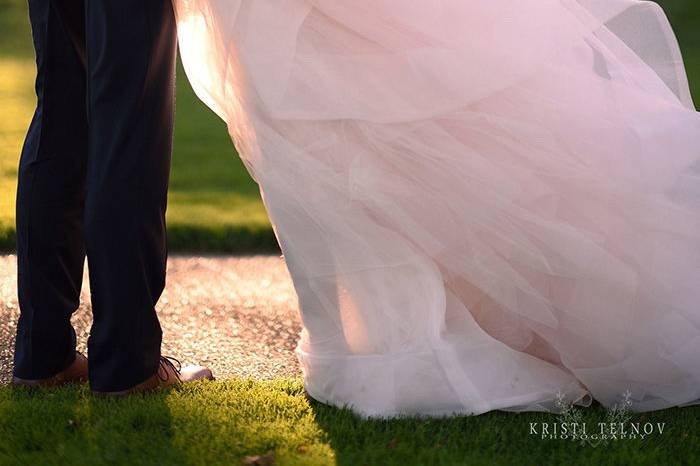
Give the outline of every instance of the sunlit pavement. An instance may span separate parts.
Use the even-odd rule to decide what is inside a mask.
[[[164,335],[163,354],[173,356],[185,363],[204,363],[211,367],[218,379],[233,376],[250,376],[263,379],[300,373],[293,351],[301,328],[298,314],[296,296],[282,258],[277,256],[233,257],[194,257],[176,256],[169,259],[167,287],[157,307]],[[19,313],[16,286],[16,256],[0,256],[0,383],[7,383],[11,375],[14,334]],[[86,274],[83,286],[82,303],[72,320],[78,337],[78,349],[84,352],[91,323],[89,284]]]

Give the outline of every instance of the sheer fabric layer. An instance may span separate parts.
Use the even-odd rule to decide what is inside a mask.
[[[664,14],[656,4],[629,0],[436,0],[417,2],[390,0],[176,0],[182,58],[195,92],[225,121],[245,163],[259,184],[298,293],[305,329],[297,351],[311,396],[368,416],[474,414],[496,409],[553,410],[558,393],[567,401],[586,403],[589,395],[611,406],[629,389],[635,410],[643,411],[696,402],[700,397],[700,184],[700,119],[693,106],[678,46]]]

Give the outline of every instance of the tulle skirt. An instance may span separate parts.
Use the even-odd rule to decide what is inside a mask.
[[[249,171],[258,183],[297,290],[305,329],[297,350],[309,394],[318,399],[368,416],[476,414],[492,410],[554,410],[556,401],[612,405],[629,390],[634,411],[644,411],[695,403],[700,397],[700,117],[693,107],[677,42],[661,9],[655,3],[620,0],[175,0],[183,62],[196,94],[224,120]]]

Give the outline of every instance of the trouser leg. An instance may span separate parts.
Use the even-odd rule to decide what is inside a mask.
[[[17,213],[18,294],[21,313],[17,330],[14,364],[14,376],[26,379],[39,379],[53,376],[71,364],[75,356],[75,334],[70,322],[71,315],[78,308],[85,254],[83,228],[83,209],[87,155],[87,126],[85,104],[85,71],[82,60],[83,51],[78,45],[84,33],[84,20],[81,1],[73,1],[65,11],[58,2],[47,0],[29,0],[29,11],[37,64],[37,105],[22,151],[18,176]]]
[[[176,44],[176,27],[170,0],[88,0],[86,13],[87,23],[88,113],[90,125],[85,224],[94,321],[88,344],[90,363],[90,380],[92,388],[99,391],[116,391],[129,388],[143,381],[156,372],[160,358],[161,329],[154,309],[164,287],[166,262],[165,211],[172,141]]]

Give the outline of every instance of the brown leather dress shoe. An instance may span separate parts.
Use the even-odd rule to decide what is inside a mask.
[[[17,377],[13,377],[12,381],[12,385],[33,388],[39,388],[59,386],[71,383],[85,383],[88,379],[88,359],[82,354],[76,351],[76,357],[74,361],[68,368],[49,378],[32,380],[30,379],[24,379]]]
[[[148,392],[166,388],[183,383],[199,380],[215,380],[211,370],[205,367],[192,365],[183,368],[178,360],[170,357],[161,357],[159,367],[155,374],[143,382],[126,390],[113,392],[97,392],[93,391],[95,394],[120,397],[136,393]]]

